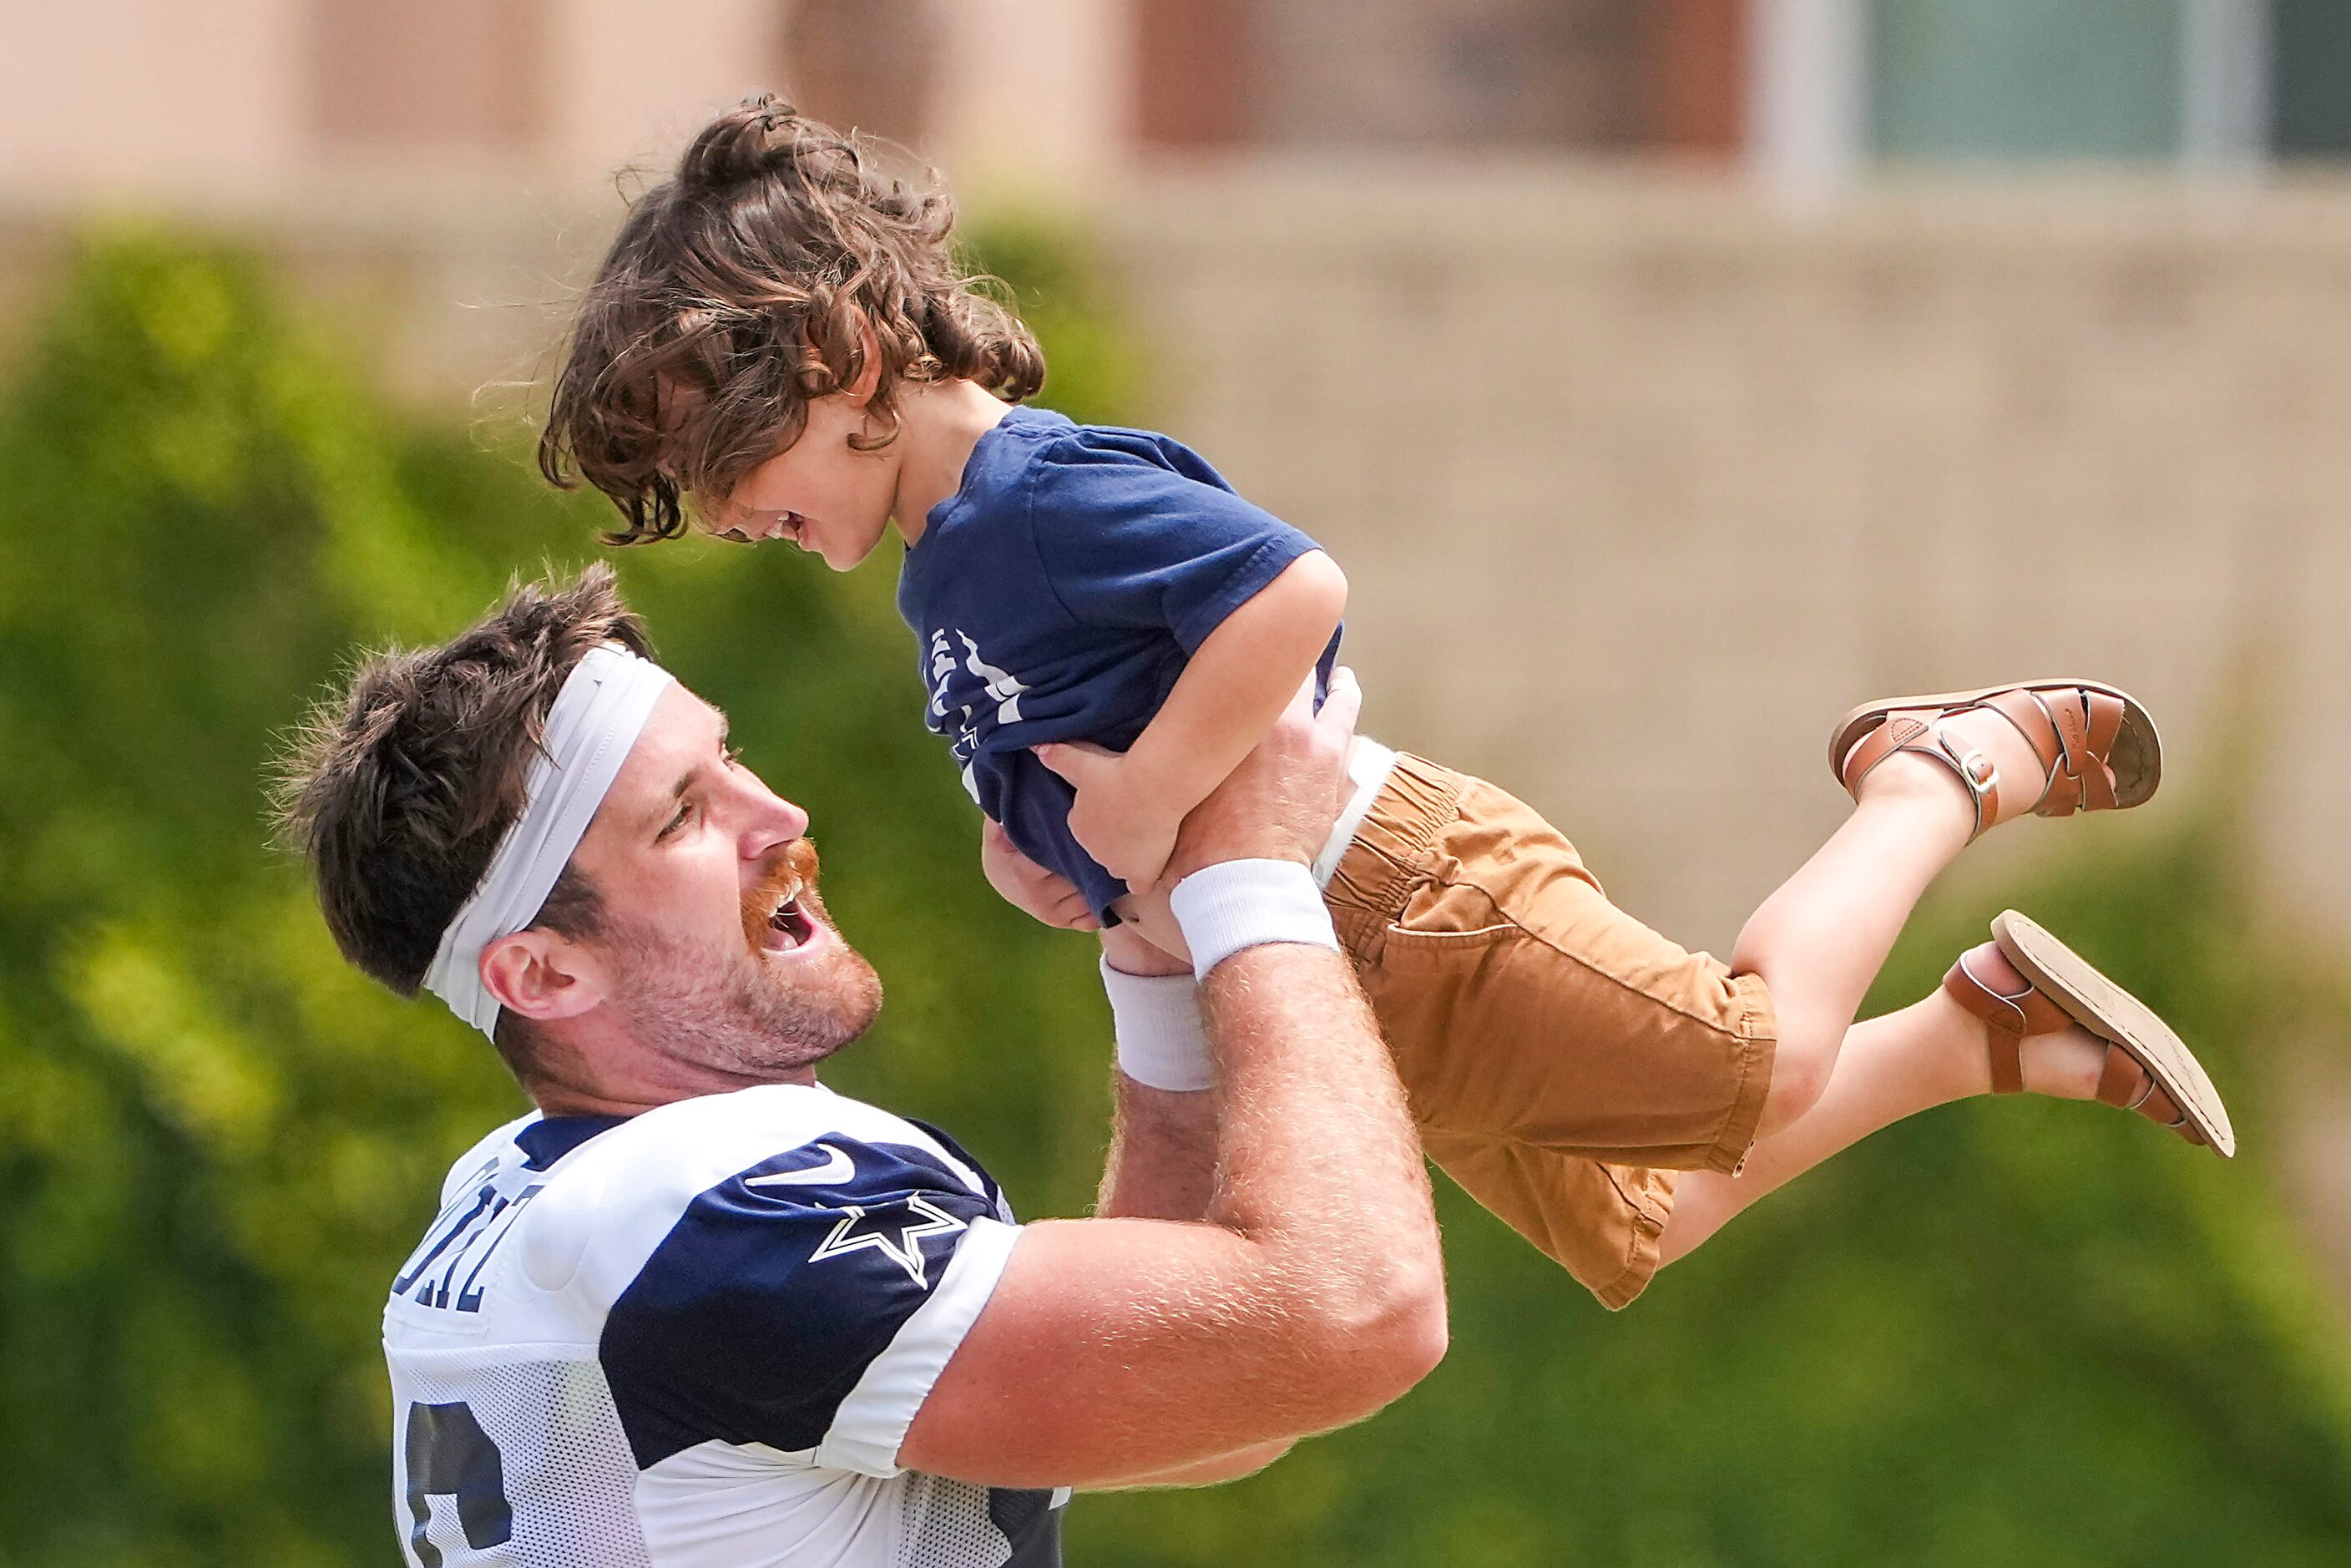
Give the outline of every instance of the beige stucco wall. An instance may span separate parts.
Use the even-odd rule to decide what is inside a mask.
[[[283,172],[288,131],[299,113],[299,0],[211,0],[200,6],[153,0],[94,0],[70,6],[19,0],[7,7],[0,42],[0,194],[70,197],[74,193],[164,190],[191,182],[225,186],[266,181]]]

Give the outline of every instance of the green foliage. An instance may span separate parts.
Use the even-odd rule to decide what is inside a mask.
[[[590,558],[601,502],[549,494],[518,454],[395,421],[290,319],[251,262],[130,231],[90,245],[0,412],[0,1564],[331,1564],[388,1562],[387,1411],[375,1333],[382,1288],[427,1216],[446,1162],[521,1102],[483,1043],[440,1010],[380,994],[332,952],[296,867],[265,845],[263,779],[280,736],[356,644],[443,637],[495,598],[514,568]],[[1072,1561],[1108,1563],[1648,1563],[2342,1562],[2351,1542],[2351,1378],[2332,1312],[2305,1276],[2268,1185],[2262,1067],[2270,1040],[2334,998],[2301,987],[2252,928],[2225,832],[2210,825],[2054,874],[2019,902],[2145,993],[2203,1048],[2239,1111],[2248,1157],[2228,1167],[2108,1111],[2034,1102],[1958,1107],[1900,1126],[1750,1216],[1614,1318],[1455,1193],[1445,1194],[1457,1338],[1447,1364],[1394,1411],[1220,1491],[1082,1499],[1070,1517]],[[813,812],[834,909],[889,983],[884,1025],[831,1076],[841,1090],[946,1124],[1036,1213],[1081,1211],[1100,1163],[1107,1032],[1086,949],[999,906],[977,873],[974,815],[920,720],[913,648],[892,610],[886,564],[837,580],[795,553],[681,543],[623,553],[621,570],[674,668],[729,711],[753,766]],[[1055,363],[1048,402],[1094,418],[1127,408],[1139,381],[1076,254],[1032,224],[983,234],[980,255],[1019,290]],[[1991,907],[1930,912],[1887,978],[1888,1003],[1923,992]]]

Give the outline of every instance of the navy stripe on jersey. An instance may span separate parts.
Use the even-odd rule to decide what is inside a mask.
[[[527,1154],[526,1168],[536,1171],[549,1170],[559,1158],[602,1133],[622,1124],[629,1118],[618,1115],[573,1115],[544,1118],[524,1125],[513,1137],[513,1143]]]
[[[872,1144],[830,1134],[740,1172],[696,1197],[609,1312],[599,1355],[640,1468],[711,1439],[799,1451],[819,1446],[859,1378],[935,1289],[971,1220],[997,1218],[998,1201],[972,1189],[934,1152],[909,1145]]]
[[[1010,1202],[1000,1186],[983,1166],[955,1139],[935,1124],[915,1118],[905,1118],[909,1123],[929,1135],[977,1176],[992,1205],[994,1216],[1007,1224],[1017,1223]]]

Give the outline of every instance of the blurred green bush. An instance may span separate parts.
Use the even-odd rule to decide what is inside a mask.
[[[590,558],[601,502],[547,493],[518,453],[400,419],[350,382],[250,258],[125,230],[89,243],[0,408],[0,1564],[334,1564],[391,1562],[386,1402],[375,1339],[381,1293],[455,1154],[522,1103],[486,1048],[435,1007],[398,1004],[341,966],[294,866],[266,847],[263,785],[278,737],[357,645],[443,637],[494,599],[511,572]],[[1899,1127],[1748,1218],[1614,1318],[1448,1189],[1456,1345],[1445,1367],[1394,1411],[1222,1490],[1081,1499],[1070,1520],[1073,1563],[1464,1564],[2339,1563],[2351,1559],[2351,1356],[2279,1213],[2264,1161],[2263,1047],[2340,1003],[2257,942],[2224,824],[2195,823],[2156,851],[2053,877],[2021,901],[2179,1020],[2232,1092],[2249,1155],[2227,1167],[2108,1112],[2034,1102],[1954,1109]],[[1107,1032],[1086,949],[998,905],[977,873],[974,815],[917,717],[922,696],[883,565],[838,580],[792,553],[684,543],[622,555],[624,584],[681,675],[729,710],[754,767],[812,810],[835,910],[888,982],[884,1024],[830,1076],[838,1088],[951,1126],[1033,1213],[1081,1211],[1100,1166]],[[1088,418],[1133,409],[1142,378],[1077,245],[1034,221],[982,235],[978,253],[1023,295],[1056,366],[1045,401]],[[1924,991],[1988,909],[1927,915],[1886,981],[1887,1003]]]

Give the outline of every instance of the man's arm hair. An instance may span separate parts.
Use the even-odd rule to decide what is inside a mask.
[[[1099,1218],[1203,1220],[1209,1218],[1215,1190],[1218,1130],[1217,1091],[1174,1092],[1141,1084],[1121,1073],[1116,1078],[1113,1138],[1096,1211]]]

